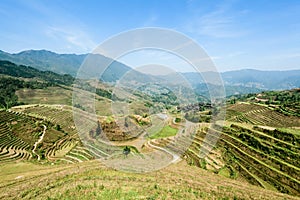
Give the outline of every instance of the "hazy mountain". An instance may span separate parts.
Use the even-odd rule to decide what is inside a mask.
[[[21,65],[27,65],[35,68],[41,70],[47,71],[51,71],[62,74],[68,74],[76,76],[77,72],[85,58],[89,55],[87,54],[83,54],[79,55],[75,54],[58,54],[50,51],[44,50],[30,50],[26,51],[23,51],[19,53],[13,54],[8,53],[0,50],[0,60],[6,60]],[[98,54],[97,53],[96,57],[104,63],[112,63],[110,67],[104,73],[102,79],[109,82],[113,82],[120,79],[125,73],[131,69],[131,68],[123,64],[116,61],[112,62],[112,59],[106,57]]]
[[[249,69],[239,70],[220,73],[227,90],[232,91],[236,90],[237,93],[243,92],[243,89],[246,89],[246,91],[250,91],[254,89],[253,91],[257,91],[257,89],[264,90],[278,90],[285,89],[300,88],[300,70],[280,71],[264,71]],[[188,73],[183,73],[185,77],[194,87],[198,87],[199,83],[204,83],[203,77],[207,77],[209,78],[213,76],[215,72],[204,72],[200,75],[196,73],[190,72]]]
[[[220,74],[226,87],[227,95],[260,91],[261,90],[267,90],[290,89],[300,87],[300,70],[282,71],[263,71],[248,69],[243,70],[231,71],[220,73]],[[50,51],[42,50],[29,50],[14,54],[12,54],[0,51],[0,60],[7,60],[20,65],[27,65],[45,71],[47,70],[63,74],[70,74],[75,76],[82,63],[89,54],[83,54],[79,55],[75,54],[58,54]],[[115,82],[121,78],[125,79],[132,85],[139,83],[159,82],[162,83],[169,81],[179,84],[183,79],[174,78],[173,75],[158,76],[148,75],[138,72],[123,64],[106,57],[101,55],[90,55],[94,58],[98,60],[97,62],[99,65],[112,62],[111,66],[104,72],[101,79],[107,82]],[[190,72],[188,73],[182,73],[182,76],[195,88],[201,93],[205,90],[203,77],[207,77],[210,78],[216,76],[215,72],[205,72],[201,74]]]
[[[67,74],[75,75],[82,62],[86,56],[87,55],[65,54],[56,54],[56,53],[44,50],[29,50],[27,51],[23,51],[19,53],[14,54],[10,54],[2,51],[0,51],[0,59],[3,60],[7,60],[20,65],[28,65],[40,70],[46,70],[56,72],[56,73]]]
[[[243,70],[231,71],[222,73],[222,77],[225,83],[225,84],[238,86],[239,85],[258,88],[271,90],[272,89],[290,89],[298,87],[300,87],[300,70],[278,71],[263,71],[248,69]]]

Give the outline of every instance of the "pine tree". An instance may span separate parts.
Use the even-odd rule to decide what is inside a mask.
[[[96,132],[96,136],[99,136],[100,135],[102,131],[101,126],[98,120],[97,125]]]

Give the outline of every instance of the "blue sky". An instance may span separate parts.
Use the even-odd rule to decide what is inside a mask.
[[[0,4],[0,49],[12,53],[30,49],[45,49],[60,53],[87,53],[91,51],[107,38],[119,33],[130,29],[146,27],[160,27],[173,29],[187,35],[199,43],[213,59],[217,67],[221,71],[250,68],[264,70],[277,70],[300,69],[300,1],[296,0],[252,0],[211,1],[203,0],[127,0],[97,1],[90,0],[84,1],[66,0],[62,1],[54,0],[2,0]]]

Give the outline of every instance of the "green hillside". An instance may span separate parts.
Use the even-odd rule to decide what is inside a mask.
[[[84,60],[88,57],[91,59],[97,59],[101,63],[111,63],[110,68],[103,73],[102,79],[108,82],[114,82],[122,77],[126,72],[131,69],[127,66],[118,62],[113,62],[113,60],[104,56],[97,54],[98,55],[90,54],[82,54],[78,55],[74,54],[58,54],[50,51],[44,50],[29,50],[27,51],[23,51],[19,53],[13,54],[7,53],[3,51],[0,51],[0,60],[6,60],[15,63],[19,65],[25,65],[34,67],[36,69],[44,71],[50,71],[61,74],[69,74],[73,76],[76,76],[79,69]]]
[[[45,71],[40,71],[30,67],[17,65],[7,61],[0,61],[1,104],[0,117],[0,163],[1,169],[0,198],[7,199],[23,198],[60,199],[100,199],[258,199],[299,199],[300,177],[300,137],[299,90],[261,92],[257,94],[233,96],[227,100],[225,121],[212,122],[213,117],[223,109],[219,105],[204,101],[179,105],[177,97],[171,89],[147,82],[137,90],[127,89],[120,93],[114,93],[113,86],[102,83],[95,85],[90,82],[82,80],[73,84],[74,78],[68,75],[62,75]],[[137,160],[144,162],[157,159],[157,163],[172,162],[169,167],[154,172],[138,173],[123,172],[111,168],[116,165],[104,166],[109,162],[117,161],[118,169],[139,172],[139,166],[132,163]],[[74,91],[86,98],[95,92],[95,115],[89,112],[87,105],[76,104],[73,109],[72,95]],[[78,125],[74,121],[74,115],[80,116],[79,121],[85,125],[81,127],[81,135],[78,134]],[[146,164],[142,171],[152,171],[157,165]],[[97,121],[97,127],[88,126],[95,122],[93,116]],[[128,106],[128,113],[123,112],[124,105]],[[19,192],[16,188],[23,188]]]

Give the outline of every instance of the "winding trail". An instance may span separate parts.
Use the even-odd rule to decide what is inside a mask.
[[[173,157],[173,161],[172,159],[171,163],[175,163],[180,161],[181,159],[178,155],[164,148],[157,146],[154,145],[150,143],[150,142],[149,140],[147,144],[151,147],[155,149],[157,149],[165,152],[172,155]]]
[[[38,155],[35,151],[37,146],[43,139],[46,132],[47,128],[44,124],[43,126],[44,128],[43,133],[40,137],[36,143],[35,141],[34,147],[32,151],[32,152],[38,156],[38,162],[40,159],[40,155]]]

